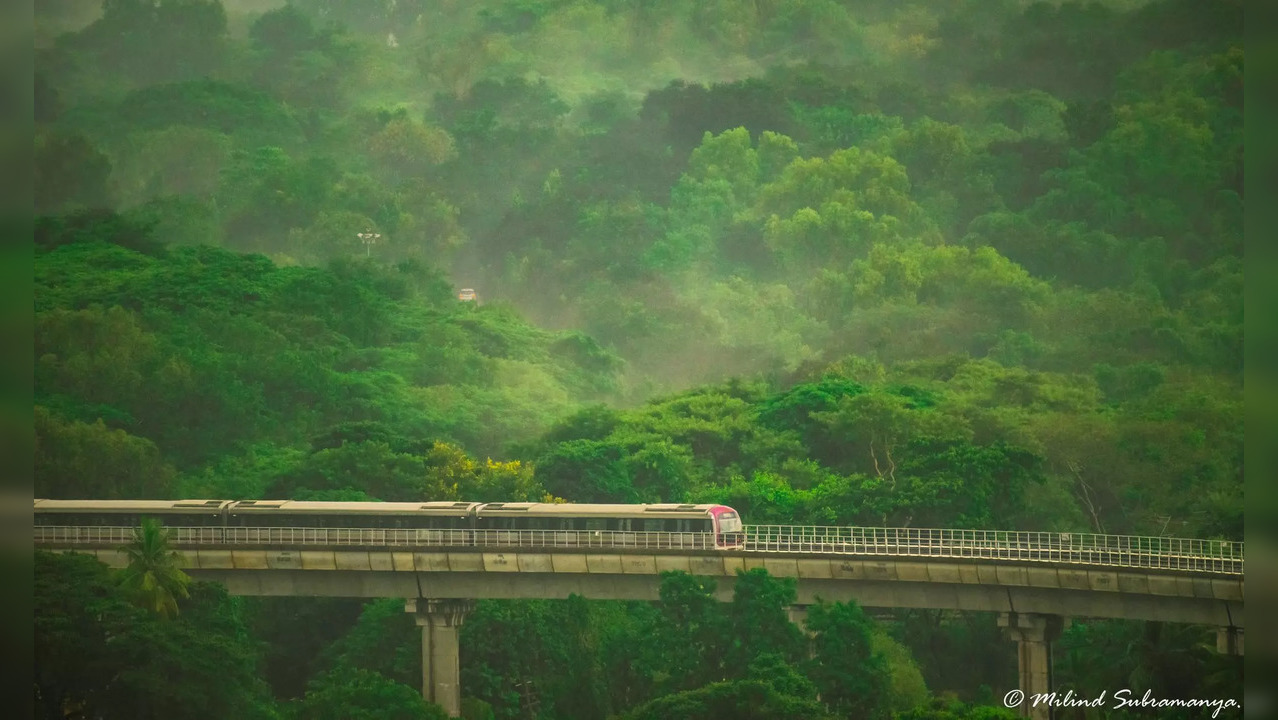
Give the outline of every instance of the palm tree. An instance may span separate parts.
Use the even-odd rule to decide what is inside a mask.
[[[177,599],[190,597],[187,588],[192,579],[177,566],[182,556],[170,547],[168,535],[159,520],[152,518],[144,518],[140,526],[134,530],[134,539],[130,544],[120,549],[128,555],[129,564],[121,573],[119,580],[120,587],[137,604],[166,618],[178,615]]]

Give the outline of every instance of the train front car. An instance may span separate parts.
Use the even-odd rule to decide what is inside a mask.
[[[476,543],[481,545],[551,547],[605,547],[622,549],[695,550],[704,549],[740,549],[743,545],[739,516],[730,508],[712,505],[676,504],[625,505],[618,504],[524,503],[488,503],[479,509],[476,527]]]
[[[724,550],[743,550],[745,546],[745,538],[743,522],[739,514],[733,508],[720,505],[710,506],[708,511],[712,517],[715,531],[716,548]]]
[[[176,548],[222,543],[226,509],[231,503],[225,500],[187,500],[167,501],[139,500],[60,500],[38,499],[34,501],[35,543],[40,546],[74,548],[117,548],[132,541],[136,530],[146,518],[157,519],[165,528],[171,542]]]

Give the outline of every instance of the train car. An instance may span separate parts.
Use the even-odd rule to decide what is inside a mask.
[[[743,549],[744,537],[740,516],[731,508],[722,505],[664,504],[640,505],[441,502],[317,502],[282,500],[75,501],[35,500],[36,539],[40,544],[118,545],[128,542],[143,518],[156,517],[166,526],[175,545],[220,543],[271,546],[359,545],[436,546],[529,546],[552,547],[602,546],[662,549]]]
[[[38,499],[34,502],[34,523],[37,540],[48,544],[69,543],[123,544],[132,540],[134,531],[145,518],[156,518],[169,530],[171,540],[176,544],[201,544],[221,541],[221,535],[230,501],[220,500],[188,500],[166,501],[140,500],[64,500]]]
[[[258,500],[232,502],[227,512],[227,541],[251,544],[416,545],[470,545],[476,510],[481,504],[470,502],[317,502],[281,500]]]
[[[633,505],[604,504],[489,503],[478,508],[476,523],[476,542],[480,544],[550,546],[579,546],[584,545],[671,549],[740,549],[744,547],[743,527],[739,515],[731,508],[722,505],[668,504]]]

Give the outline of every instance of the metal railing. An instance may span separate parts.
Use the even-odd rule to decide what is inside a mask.
[[[714,537],[711,533],[674,532],[480,529],[471,530],[298,528],[226,528],[226,542],[233,544],[423,547],[460,547],[601,548],[673,550],[715,549]]]
[[[1238,574],[1243,573],[1243,543],[1231,541],[1072,533],[935,529],[755,525],[746,527],[748,551],[850,555],[1042,562]]]
[[[505,530],[495,529],[456,530],[347,528],[265,527],[191,528],[173,526],[167,528],[174,546],[291,546],[356,547],[402,547],[409,548],[452,547],[609,548],[618,549],[697,550],[716,549],[713,533],[684,532],[541,530]],[[71,526],[37,526],[35,530],[35,544],[119,547],[132,542],[135,530],[131,527],[113,526],[75,527]]]
[[[92,547],[117,548],[133,542],[137,531],[136,527],[116,526],[35,526],[34,539],[36,545],[80,545]],[[225,544],[223,527],[197,527],[165,526],[169,540],[173,544],[179,546]]]
[[[718,543],[712,533],[539,530],[459,530],[279,527],[168,527],[171,541],[176,547],[374,547],[407,548],[456,547],[491,548],[600,548],[669,551],[694,550],[744,550],[749,553],[894,558],[918,558],[1047,563],[1243,575],[1243,542],[1212,540],[1064,533],[936,529],[754,525],[744,527],[744,544]],[[36,526],[36,545],[118,548],[132,541],[135,529],[131,527]]]

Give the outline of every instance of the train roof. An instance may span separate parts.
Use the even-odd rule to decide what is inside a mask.
[[[231,507],[231,513],[266,513],[276,511],[319,514],[398,514],[402,513],[444,515],[467,514],[480,503],[461,501],[410,502],[342,502],[275,500],[237,501]]]
[[[580,517],[598,516],[619,517],[709,517],[711,509],[722,506],[714,504],[642,504],[638,505],[620,504],[529,503],[528,503],[488,503],[479,508],[479,516],[537,516]]]
[[[116,513],[157,512],[192,513],[218,511],[232,503],[224,500],[190,499],[186,500],[71,500],[37,499],[33,502],[35,512],[93,512]]]
[[[609,517],[665,517],[670,518],[709,517],[712,509],[725,506],[714,504],[595,504],[518,502],[512,503],[481,503],[462,501],[407,502],[349,502],[270,500],[253,500],[241,501],[196,499],[178,500],[60,500],[38,499],[34,501],[35,512],[169,513],[195,513],[228,510],[233,513],[261,514],[276,512],[319,514],[400,514],[465,515],[477,509],[480,516]]]

